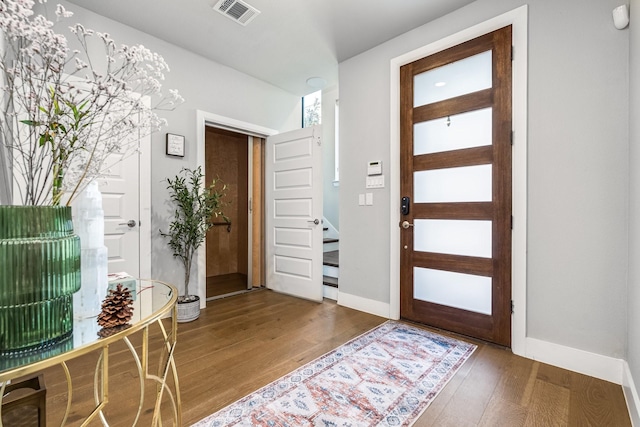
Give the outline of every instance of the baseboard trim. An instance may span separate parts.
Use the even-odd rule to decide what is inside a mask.
[[[532,338],[526,338],[525,345],[525,357],[559,367],[621,385],[623,384],[624,360],[597,354],[540,340]]]
[[[630,418],[633,426],[640,427],[640,399],[627,361],[624,361],[623,376],[623,390]]]
[[[339,292],[337,301],[339,305],[354,309],[389,319],[390,307],[389,303],[385,303],[349,294],[343,292]]]

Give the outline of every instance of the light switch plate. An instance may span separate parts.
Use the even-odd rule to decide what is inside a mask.
[[[365,195],[363,194],[359,194],[358,196],[359,206],[364,206],[365,204]]]
[[[384,188],[384,175],[379,175],[375,176],[368,176],[366,179],[366,188]]]
[[[366,193],[365,196],[365,202],[367,206],[369,206],[373,205],[373,193]]]

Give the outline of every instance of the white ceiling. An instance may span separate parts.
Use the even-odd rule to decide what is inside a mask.
[[[243,0],[262,12],[245,27],[212,10],[217,0],[69,0],[70,2],[132,27],[301,96],[314,91],[305,81],[310,77],[321,77],[327,81],[327,88],[336,85],[338,77],[338,63],[374,47],[388,40],[470,3],[475,0]]]

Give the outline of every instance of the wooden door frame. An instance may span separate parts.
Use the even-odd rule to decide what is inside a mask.
[[[400,196],[400,67],[425,57],[509,25],[513,26],[514,59],[512,65],[512,105],[514,140],[512,164],[513,212],[514,222],[512,238],[512,297],[514,308],[512,319],[512,351],[516,354],[525,356],[526,320],[526,282],[527,174],[527,32],[528,7],[525,5],[504,14],[466,29],[408,53],[392,59],[390,65],[390,170],[390,267],[390,293],[389,318],[399,319],[400,315]]]
[[[253,137],[264,138],[279,133],[275,130],[254,124],[199,110],[196,110],[196,166],[200,166],[204,171],[205,163],[205,139],[206,127],[210,126],[240,133]],[[202,309],[206,307],[206,245],[202,245],[197,251],[196,255],[197,263],[197,295],[200,296],[200,305]],[[250,149],[249,156],[251,160],[252,154]]]

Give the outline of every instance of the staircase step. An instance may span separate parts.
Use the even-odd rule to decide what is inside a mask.
[[[333,277],[325,276],[323,276],[323,283],[324,285],[333,287],[338,288],[338,279]]]
[[[336,250],[334,251],[324,252],[323,255],[323,264],[328,266],[339,267],[339,252],[340,251]]]
[[[338,278],[339,276],[339,268],[333,266],[323,265],[322,271],[324,276],[326,276]]]
[[[339,242],[339,239],[335,238],[323,238],[323,243],[325,244]]]

